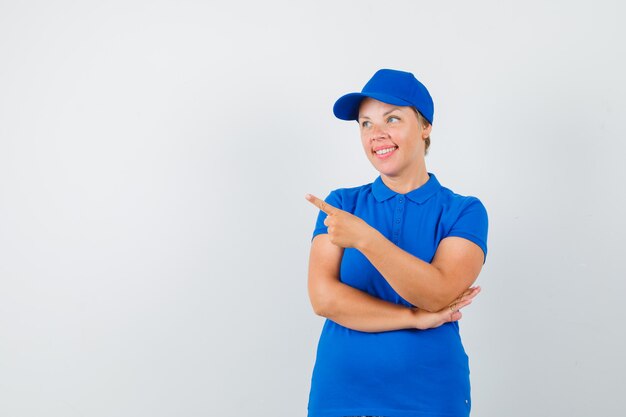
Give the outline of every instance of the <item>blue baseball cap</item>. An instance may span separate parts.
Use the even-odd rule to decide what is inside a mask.
[[[334,115],[338,118],[344,120],[358,120],[358,113],[360,105],[363,99],[369,97],[388,104],[403,106],[414,106],[431,125],[433,121],[434,103],[426,87],[414,77],[413,73],[389,69],[381,69],[376,72],[373,77],[369,80],[360,93],[353,93],[347,94],[339,98],[335,103],[333,109]]]

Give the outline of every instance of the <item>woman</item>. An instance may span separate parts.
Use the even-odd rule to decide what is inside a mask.
[[[340,120],[358,120],[364,153],[380,175],[372,183],[357,187],[336,189],[323,201],[309,194],[305,197],[320,209],[311,247],[308,285],[310,299],[315,313],[327,318],[319,341],[308,406],[308,417],[376,416],[399,417],[468,417],[471,407],[468,360],[460,339],[458,321],[462,315],[459,310],[468,305],[481,289],[472,286],[485,262],[488,221],[485,208],[477,198],[461,196],[440,185],[435,175],[426,170],[425,155],[429,145],[433,118],[433,101],[427,90],[411,73],[384,69],[376,72],[360,93],[346,94],[335,103],[334,113]]]

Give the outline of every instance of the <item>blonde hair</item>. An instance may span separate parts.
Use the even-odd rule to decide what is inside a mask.
[[[424,117],[416,108],[412,107],[415,112],[417,116],[418,121],[422,126],[423,128],[427,128],[430,124]],[[425,155],[427,154],[431,143],[430,136],[428,136],[425,140]]]

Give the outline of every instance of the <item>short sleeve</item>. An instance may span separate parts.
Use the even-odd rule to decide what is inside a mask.
[[[469,202],[463,206],[456,221],[453,225],[450,231],[446,237],[455,236],[467,239],[478,245],[484,251],[484,262],[486,261],[487,253],[488,216],[485,208],[481,201],[474,197],[469,197]]]
[[[327,214],[320,210],[319,211],[315,226],[311,240],[319,234],[323,234],[327,233],[327,226],[324,225],[324,222],[327,216]],[[338,193],[338,190],[334,190],[323,200],[333,206],[342,209],[341,199]]]

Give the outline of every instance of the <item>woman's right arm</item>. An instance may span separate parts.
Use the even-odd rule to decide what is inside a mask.
[[[448,321],[455,321],[461,318],[461,313],[457,310],[471,303],[472,298],[477,294],[477,289],[467,293],[458,300],[454,311],[447,308],[438,313],[431,313],[385,301],[343,283],[339,279],[339,271],[344,249],[332,244],[327,234],[318,234],[312,241],[309,263],[308,284],[308,293],[314,312],[350,329],[366,332],[378,332],[405,329],[427,328],[436,327]]]

